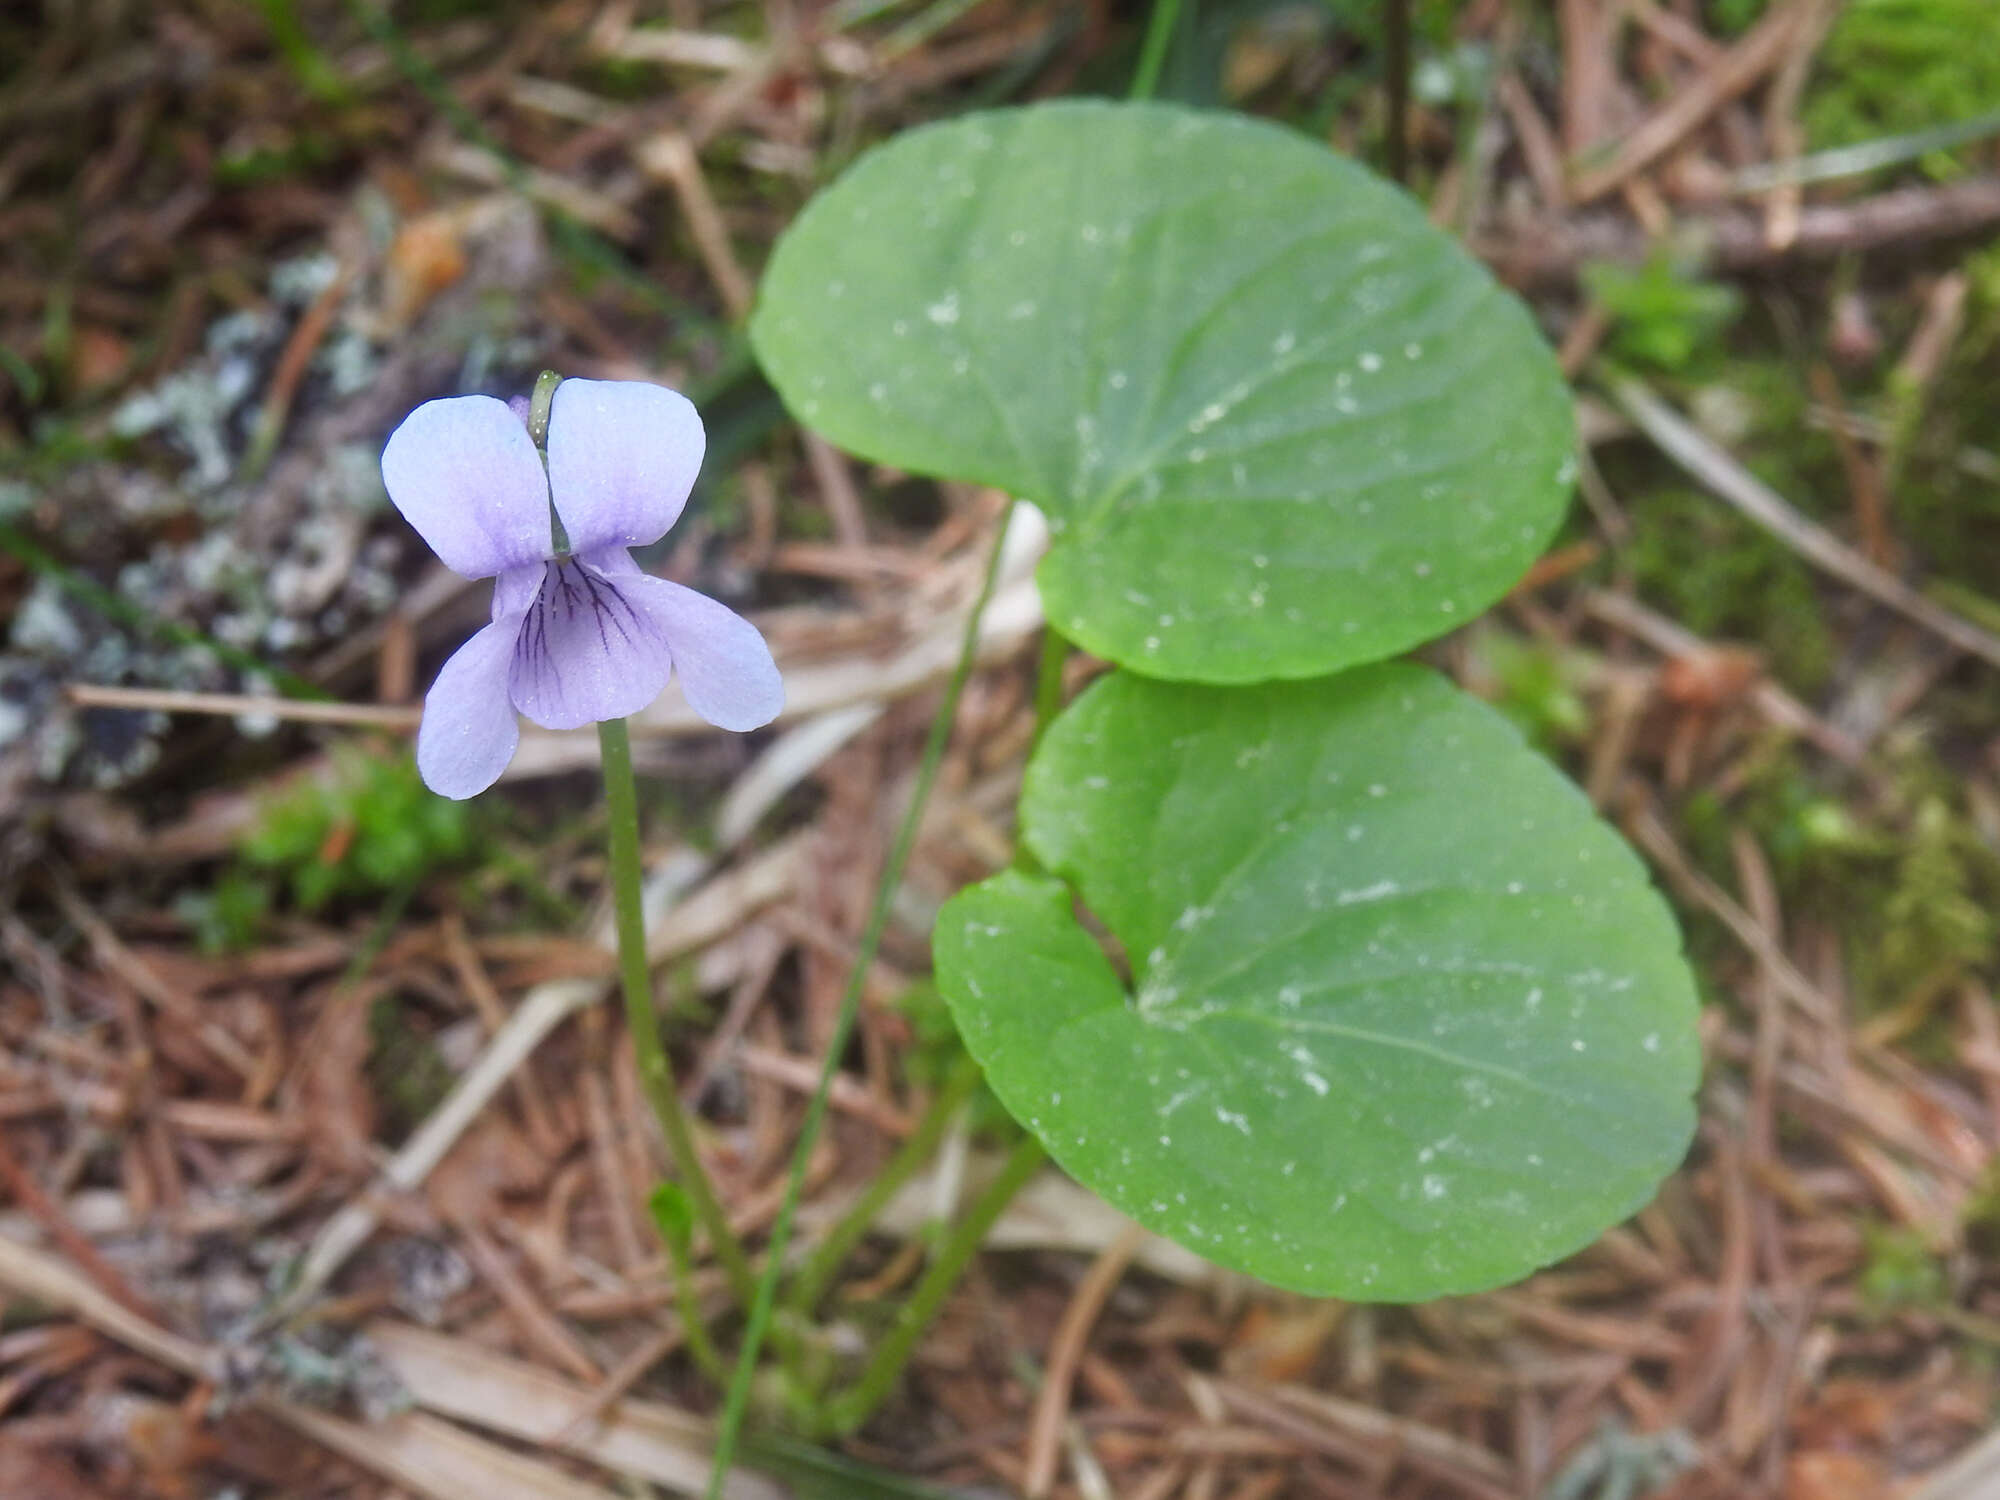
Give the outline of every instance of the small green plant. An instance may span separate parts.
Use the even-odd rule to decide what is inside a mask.
[[[1495,706],[1519,727],[1534,745],[1548,752],[1584,739],[1591,724],[1589,711],[1580,692],[1585,668],[1573,653],[1560,646],[1495,630],[1481,633],[1476,643],[1479,669],[1493,680]]]
[[[283,886],[299,909],[316,911],[341,898],[375,898],[406,890],[432,871],[469,853],[474,841],[472,816],[466,808],[429,795],[408,755],[376,755],[357,751],[337,755],[328,776],[305,782],[272,801],[240,848],[244,865]]]
[[[1658,250],[1638,268],[1611,262],[1596,262],[1583,267],[1582,280],[1589,293],[1613,319],[1609,349],[1631,364],[1671,372],[1685,371],[1729,327],[1741,309],[1741,297],[1732,287],[1700,280],[1670,254]]]
[[[253,945],[271,904],[272,892],[269,881],[238,863],[227,868],[210,891],[184,891],[177,903],[177,911],[193,932],[200,950],[210,955],[245,950]]]
[[[515,410],[481,395],[420,406],[390,440],[382,465],[390,497],[453,569],[497,580],[492,621],[450,659],[427,698],[417,761],[433,790],[468,798],[494,783],[517,747],[516,710],[552,730],[598,722],[623,989],[640,1071],[678,1171],[659,1224],[677,1259],[702,1228],[743,1314],[709,1491],[716,1496],[755,1390],[814,1436],[855,1431],[878,1407],[999,1213],[1048,1156],[1133,1218],[1223,1264],[1301,1292],[1402,1303],[1507,1283],[1577,1248],[1647,1201],[1687,1148],[1699,1067],[1695,992],[1672,917],[1634,854],[1502,715],[1401,654],[1462,626],[1510,590],[1560,527],[1576,472],[1573,400],[1529,313],[1406,195],[1308,138],[1261,121],[1154,104],[1073,101],[964,115],[902,136],[864,157],[804,213],[775,250],[749,332],[758,360],[789,411],[854,454],[912,473],[990,484],[1041,508],[1051,540],[1036,577],[1049,625],[1015,866],[954,895],[933,932],[937,990],[963,1043],[906,1143],[795,1274],[785,1247],[832,1085],[945,742],[1003,552],[997,544],[850,973],[758,1275],[708,1182],[663,1049],[641,907],[637,802],[626,722],[675,676],[694,710],[726,729],[760,728],[780,712],[783,688],[760,636],[722,606],[643,572],[627,554],[674,523],[704,451],[690,403],[655,386],[543,376]],[[813,1315],[886,1194],[940,1143],[983,1076],[1022,1134],[950,1230],[850,1384],[814,1352]],[[311,804],[267,832],[268,861],[327,900],[329,818]],[[1065,708],[1061,666],[1073,641],[1114,667]],[[1715,316],[1714,300],[1673,283],[1663,327]],[[784,1362],[776,1390],[757,1362],[767,1334]],[[1524,673],[1547,719],[1575,712]]]
[[[185,895],[178,907],[205,952],[216,953],[244,949],[255,942],[265,917],[284,900],[303,912],[318,912],[338,900],[390,900],[406,894],[428,875],[474,854],[478,841],[471,809],[428,794],[408,754],[385,755],[351,748],[336,754],[326,774],[307,780],[269,799],[239,846],[236,857],[208,892]]]

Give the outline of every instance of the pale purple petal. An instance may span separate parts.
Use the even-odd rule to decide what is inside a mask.
[[[461,801],[487,789],[497,780],[515,754],[520,732],[508,690],[508,677],[521,622],[520,615],[502,615],[473,635],[445,664],[427,696],[417,739],[416,759],[422,779],[435,793]]]
[[[555,388],[546,446],[550,487],[573,552],[645,545],[662,536],[678,519],[700,467],[706,445],[702,423],[692,404],[677,392],[649,383],[566,379]]]
[[[540,459],[523,423],[498,398],[477,395],[429,401],[415,409],[392,434],[382,456],[383,481],[394,504],[448,567],[466,577],[481,578],[548,557],[552,551],[547,482]]]
[[[642,600],[669,644],[685,698],[696,713],[719,728],[744,732],[771,722],[785,703],[782,681],[767,644],[754,625],[725,606],[693,590],[658,578],[645,577],[634,581],[622,580],[628,593]]]
[[[568,729],[629,715],[648,705],[663,689],[673,668],[668,642],[642,588],[649,581],[635,571],[614,573],[581,557],[546,564],[539,592],[522,621],[509,670],[509,689],[514,706],[533,721],[549,729]]]

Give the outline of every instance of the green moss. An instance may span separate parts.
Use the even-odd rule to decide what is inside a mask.
[[[1822,47],[1801,112],[1813,145],[1824,148],[1858,143],[1960,121],[1993,110],[2000,97],[2000,7],[1989,0],[1848,0]],[[1935,176],[1955,171],[1956,154],[1939,153],[1925,164]]]
[[[270,882],[239,866],[227,869],[210,892],[184,891],[176,901],[176,911],[192,930],[201,952],[212,955],[246,950],[255,944],[273,897]]]
[[[1905,841],[1895,859],[1891,888],[1881,912],[1881,942],[1853,954],[1862,988],[1892,1000],[1908,986],[1942,974],[1958,974],[1991,962],[1997,936],[1992,905],[2000,896],[2000,863],[1940,793],[1929,793],[1916,806]]]
[[[1710,0],[1708,11],[1713,29],[1726,36],[1740,35],[1761,19],[1768,9],[1770,0]]]
[[[2000,538],[2000,444],[1995,441],[1994,413],[2000,410],[2000,244],[1969,255],[1961,264],[1970,284],[1964,328],[1935,386],[1924,392],[1900,385],[1892,374],[1880,402],[1889,436],[1888,466],[1895,472],[1888,489],[1896,538],[1909,548],[1926,581],[1944,580],[1973,592],[1975,599],[1955,598],[1952,606],[1989,621],[2000,609]]]
[[[1888,785],[1871,821],[1864,821],[1811,773],[1796,746],[1785,746],[1759,765],[1736,795],[1726,801],[1707,788],[1691,793],[1679,810],[1682,835],[1697,864],[1726,889],[1737,888],[1732,841],[1739,831],[1751,834],[1770,862],[1782,906],[1842,935],[1850,989],[1859,1012],[1872,1015],[1929,995],[1943,995],[1969,976],[1991,981],[2000,934],[2000,855],[1983,843],[1966,814],[1956,778],[1923,744],[1911,741],[1885,751]],[[1907,1041],[1914,1055],[1934,1054],[1938,1066],[1949,1066],[1954,1045],[1943,1025],[1926,1025]],[[1692,923],[1689,944],[1703,964],[1741,962],[1733,937],[1705,946],[1700,923]]]
[[[212,171],[215,184],[224,187],[246,187],[312,174],[342,155],[340,146],[329,138],[303,131],[268,143],[255,143],[222,154],[216,158]]]
[[[1903,1309],[1935,1312],[1951,1302],[1943,1265],[1918,1232],[1897,1226],[1867,1224],[1862,1227],[1868,1257],[1859,1281],[1860,1296],[1872,1310],[1884,1315]]]
[[[1829,679],[1836,649],[1806,564],[1753,524],[1706,494],[1668,487],[1650,495],[1632,508],[1638,531],[1627,555],[1643,594],[1659,608],[1704,638],[1750,642],[1764,650],[1777,677],[1796,691],[1812,693]]]

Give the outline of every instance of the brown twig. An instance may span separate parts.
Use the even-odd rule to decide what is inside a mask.
[[[1090,1330],[1145,1237],[1145,1230],[1131,1223],[1099,1255],[1076,1288],[1053,1339],[1030,1425],[1023,1461],[1023,1492],[1031,1500],[1043,1500],[1054,1482],[1063,1418],[1068,1408],[1071,1386]]]
[[[1798,0],[1768,13],[1756,26],[1699,76],[1691,87],[1681,90],[1629,133],[1603,165],[1578,172],[1572,182],[1572,200],[1586,203],[1624,185],[1640,171],[1666,155],[1722,106],[1745,92],[1781,60],[1809,9],[1819,0]]]
[[[2000,222],[2000,175],[1988,174],[1943,184],[1906,187],[1847,202],[1810,204],[1801,210],[1796,237],[1780,250],[1766,240],[1762,214],[1747,205],[1721,206],[1678,220],[1675,239],[1686,243],[1694,267],[1711,272],[1749,271],[1800,258],[1821,258],[1891,247],[1908,248],[1933,240],[1981,232]],[[1548,287],[1572,283],[1582,265],[1595,260],[1641,263],[1655,247],[1624,215],[1600,212],[1542,219],[1474,240],[1474,249],[1510,286]]]
[[[1834,417],[1827,423],[1853,504],[1856,530],[1861,539],[1863,555],[1880,567],[1889,567],[1895,552],[1887,528],[1886,507],[1877,471],[1861,449],[1847,423],[1839,419],[1846,406],[1838,382],[1829,366],[1816,362],[1808,369],[1808,377],[1814,396]]]
[[[1837,13],[1837,0],[1805,0],[1805,12],[1797,24],[1797,32],[1781,63],[1765,106],[1765,132],[1770,142],[1773,163],[1782,166],[1795,161],[1805,145],[1805,132],[1798,118],[1798,108],[1815,56]],[[1766,203],[1765,239],[1774,251],[1784,252],[1798,236],[1803,190],[1798,183],[1787,181],[1772,189]]]
[[[137,1316],[150,1319],[157,1316],[150,1306],[77,1228],[59,1203],[50,1197],[16,1155],[10,1133],[0,1125],[0,1175],[12,1197],[38,1221],[61,1250],[110,1297]]]
[[[682,210],[695,245],[732,321],[747,317],[753,298],[753,287],[736,258],[722,214],[714,198],[692,142],[681,132],[668,130],[642,145],[637,156],[644,170],[670,184]]]

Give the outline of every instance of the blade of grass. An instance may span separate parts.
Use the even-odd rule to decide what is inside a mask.
[[[818,1246],[786,1296],[791,1309],[808,1316],[820,1301],[845,1260],[895,1193],[928,1160],[950,1122],[979,1084],[981,1072],[969,1056],[961,1057],[914,1131]]]
[[[1140,56],[1127,96],[1134,100],[1150,99],[1153,95],[1175,30],[1182,0],[1154,0]]]
[[[1835,180],[1913,161],[1933,153],[1977,142],[2000,134],[2000,110],[1994,110],[1954,123],[1801,156],[1787,162],[1761,163],[1740,169],[1728,181],[1731,192],[1752,196],[1784,185],[1802,185]]]

